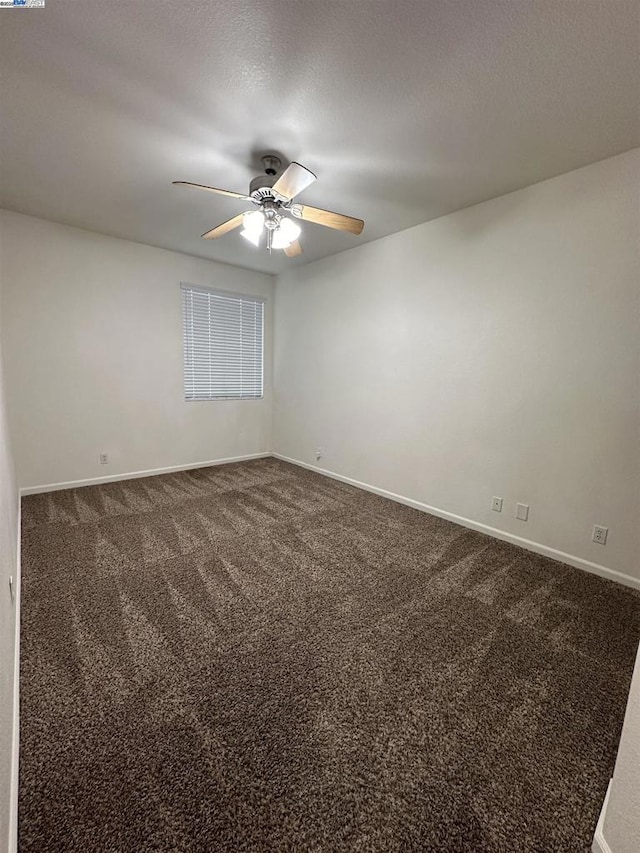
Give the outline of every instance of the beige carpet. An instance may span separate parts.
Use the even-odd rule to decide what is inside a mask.
[[[640,627],[640,597],[628,589],[287,464],[266,460],[28,497],[23,500],[23,591],[21,695],[20,852],[139,853],[143,851],[540,851],[587,851],[613,766]]]

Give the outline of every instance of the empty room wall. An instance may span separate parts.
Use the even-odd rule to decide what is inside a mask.
[[[16,603],[12,599],[9,584],[10,576],[17,585],[18,495],[14,475],[6,410],[2,352],[2,341],[0,336],[0,847],[1,851],[12,849],[8,834],[16,831],[11,819],[15,816],[15,789],[12,785],[14,774],[13,761],[15,757],[14,724],[14,690],[16,674],[16,648],[15,644],[17,611]],[[0,296],[0,321],[2,314],[2,301]],[[0,255],[0,274],[2,259]]]
[[[0,227],[3,254],[7,387],[19,485],[33,487],[219,460],[271,451],[271,340],[273,277],[8,212],[1,212]],[[184,402],[183,395],[182,316],[180,282],[184,282],[265,297],[265,397],[261,400]],[[108,453],[109,464],[100,465],[99,454]]]
[[[640,354],[638,252],[640,151],[636,150],[285,273],[277,283],[275,334],[274,450],[279,454],[399,495],[505,535],[528,540],[596,571],[598,565],[640,581],[639,406]],[[591,542],[593,524],[608,526],[610,536],[605,547]],[[527,523],[514,518],[516,501],[531,505]],[[503,513],[491,512],[492,495],[504,498]]]

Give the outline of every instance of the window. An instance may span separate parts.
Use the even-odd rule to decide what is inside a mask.
[[[184,384],[185,400],[257,399],[263,397],[263,299],[182,284],[184,355]]]

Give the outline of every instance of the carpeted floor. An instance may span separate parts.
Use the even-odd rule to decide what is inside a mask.
[[[628,589],[274,459],[257,461],[23,498],[20,853],[143,853],[147,851],[541,851],[587,851],[614,763],[640,627],[640,597]]]

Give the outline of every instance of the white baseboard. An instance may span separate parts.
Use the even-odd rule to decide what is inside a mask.
[[[19,772],[19,694],[20,672],[20,606],[21,584],[21,505],[18,497],[17,536],[15,578],[15,597],[14,601],[15,615],[14,660],[13,705],[12,740],[10,792],[9,829],[9,853],[17,853],[18,837],[18,794]]]
[[[271,457],[271,451],[263,452],[194,463],[190,463],[154,469],[124,473],[73,481],[24,487],[19,490],[21,496],[100,484],[147,477],[176,472],[257,459]]]
[[[273,452],[273,457],[296,465],[408,506],[488,535],[503,541],[509,542],[525,549],[614,581],[629,587],[640,590],[640,580],[628,575],[576,556],[487,525],[394,493],[389,491],[313,465]]]
[[[592,845],[592,853],[613,853],[605,838],[603,832],[604,822],[611,788],[612,780],[610,780],[596,828]]]
[[[20,496],[26,495],[146,477],[181,471],[270,457],[276,458],[299,466],[422,511],[510,543],[552,559],[584,570],[640,591],[640,579],[582,558],[450,512],[331,471],[275,452],[266,451],[258,453],[134,472],[129,472],[101,477],[42,485],[24,487],[20,489]]]

